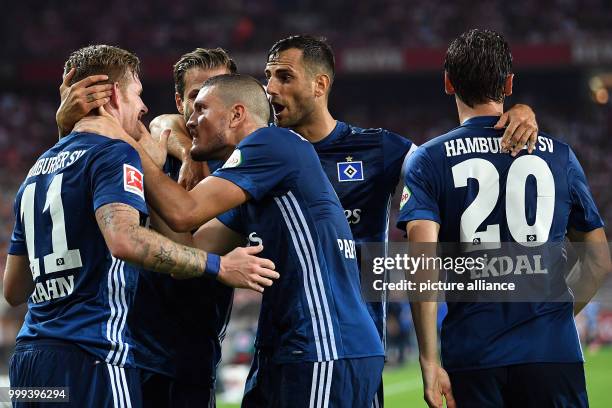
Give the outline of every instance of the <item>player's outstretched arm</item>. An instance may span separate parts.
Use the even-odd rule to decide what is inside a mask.
[[[213,270],[207,267],[208,254],[204,251],[176,243],[151,230],[144,228],[139,225],[140,216],[139,211],[128,205],[119,203],[112,203],[101,206],[96,212],[96,219],[109,249],[113,256],[147,269],[162,273],[167,273],[179,278],[187,278],[198,277],[207,274],[215,277],[221,282],[229,286],[250,289],[262,292],[264,287],[272,285],[272,279],[276,279],[280,276],[274,270],[274,265],[272,261],[254,256],[262,250],[258,248],[239,248],[227,255],[220,258],[220,264]]]
[[[608,274],[612,273],[612,263],[608,244],[605,232],[603,228],[598,228],[588,232],[581,232],[571,228],[568,232],[568,238],[573,242],[581,243],[581,248],[578,248],[579,264],[577,275],[572,281],[570,285],[575,298],[574,309],[574,315],[578,314],[588,303],[595,295],[604,282]]]
[[[59,89],[60,93],[61,102],[56,115],[56,120],[60,137],[64,136],[70,133],[77,122],[91,111],[102,106],[110,101],[113,85],[111,84],[99,84],[99,82],[108,80],[108,76],[104,75],[96,75],[87,77],[72,85],[68,85],[74,74],[76,69],[72,68],[64,77]]]
[[[232,253],[232,251],[245,249],[237,247],[245,244],[246,240],[244,236],[229,228],[216,218],[201,226],[193,236],[194,244],[197,248],[207,251],[221,254]],[[263,249],[263,245],[248,248],[248,250],[258,253]],[[262,281],[261,284],[271,284],[271,281]]]
[[[149,126],[151,135],[154,139],[159,141],[162,132],[166,129],[170,129],[171,132],[168,138],[167,146],[168,154],[181,161],[178,183],[188,190],[190,190],[203,179],[210,174],[209,168],[205,162],[197,162],[192,159],[190,152],[192,145],[192,141],[185,124],[184,118],[178,114],[163,114],[153,119]]]
[[[189,232],[228,210],[246,202],[250,197],[248,193],[233,183],[217,177],[207,177],[189,192],[184,189],[161,170],[161,164],[155,163],[143,146],[128,135],[116,120],[101,108],[101,115],[94,117],[85,117],[76,124],[75,129],[101,134],[124,141],[132,146],[139,154],[145,175],[145,191],[148,203],[175,232]],[[160,137],[160,145],[164,145],[170,132],[166,129]],[[147,131],[142,126],[142,133]]]
[[[254,290],[263,291],[263,287],[272,285],[272,279],[279,276],[278,274],[268,277],[258,274],[256,269],[246,269],[240,267],[240,257],[236,260],[233,268],[230,259],[235,255],[246,252],[254,255],[264,250],[262,245],[246,248],[239,248],[245,243],[246,239],[240,234],[227,227],[217,219],[213,219],[200,227],[193,236],[190,246],[194,246],[209,253],[223,254],[227,254],[228,262],[225,266],[229,269],[234,269],[240,272],[233,276],[227,275],[224,280],[219,279],[226,285],[232,287],[236,287],[236,282],[243,280],[249,280],[257,282],[260,286],[261,290],[254,288]]]
[[[140,155],[145,175],[145,190],[148,204],[154,209],[171,229],[177,232],[190,232],[228,210],[238,206],[250,199],[249,194],[244,190],[233,183],[224,179],[216,177],[207,177],[190,191],[186,191],[177,183],[161,171],[141,146],[134,146]],[[169,132],[167,130],[162,133],[161,140],[168,136]]]
[[[128,205],[120,203],[112,203],[101,206],[96,212],[96,220],[111,253],[115,257],[157,272],[166,273],[180,273],[188,277],[198,277],[204,273],[206,262],[206,253],[176,243],[155,232],[140,226],[140,214],[136,209]]]
[[[445,399],[448,408],[456,408],[449,377],[445,370],[440,366],[438,352],[437,323],[437,301],[431,301],[411,302],[411,308],[419,350],[419,361],[421,367],[424,391],[424,399],[430,408],[443,408]],[[439,224],[433,221],[425,220],[415,220],[407,223],[406,228],[409,243],[434,243],[438,241]],[[427,273],[423,271],[416,271],[416,274]],[[430,246],[422,246],[426,251]],[[432,277],[428,273],[427,278]]]
[[[509,150],[514,158],[523,148],[528,143],[528,152],[532,153],[535,148],[538,132],[538,126],[534,112],[529,106],[521,104],[517,104],[501,116],[495,127],[497,129],[506,128],[502,138],[501,145],[504,150]]]
[[[34,284],[31,271],[30,270],[28,257],[24,255],[9,255],[7,257],[3,281],[3,294],[7,302],[12,306],[17,306],[26,302],[28,298],[32,293],[34,289]]]
[[[250,199],[249,194],[233,183],[224,179],[216,177],[208,177],[198,184],[195,188],[188,192],[154,166],[152,162],[145,164],[148,160],[142,160],[145,171],[145,190],[148,203],[175,232],[187,232],[199,227],[210,220],[232,208],[239,206]]]

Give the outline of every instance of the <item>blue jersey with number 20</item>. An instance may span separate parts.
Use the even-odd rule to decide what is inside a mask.
[[[514,242],[524,246],[528,243],[562,243],[567,229],[589,231],[603,226],[582,169],[570,146],[553,138],[540,133],[533,155],[524,151],[515,158],[501,152],[499,145],[502,131],[492,128],[499,118],[483,116],[470,119],[454,130],[421,146],[406,163],[405,185],[398,226],[403,230],[409,220],[432,220],[440,225],[439,242],[459,242],[476,246],[482,243]],[[475,369],[535,362],[582,362],[582,355],[573,317],[573,308],[571,302],[524,302],[520,303],[449,303],[441,334],[443,364],[449,370]],[[551,265],[546,272],[563,283],[563,271],[565,258],[544,260]]]

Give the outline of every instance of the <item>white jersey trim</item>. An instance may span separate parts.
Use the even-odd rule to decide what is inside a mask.
[[[335,334],[326,292],[314,243],[304,216],[300,207],[293,193],[289,192],[288,194],[279,198],[275,196],[275,201],[279,207],[288,228],[303,272],[304,286],[312,323],[317,353],[317,360],[322,361],[336,360],[338,356],[335,341]]]
[[[129,344],[124,342],[123,335],[126,323],[128,308],[125,292],[125,285],[124,262],[112,257],[112,261],[111,266],[108,272],[108,280],[107,280],[110,311],[110,315],[106,325],[106,337],[110,344],[110,350],[105,360],[107,363],[123,367],[127,359],[130,347]]]

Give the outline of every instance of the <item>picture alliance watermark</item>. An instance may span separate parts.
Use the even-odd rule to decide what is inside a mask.
[[[383,291],[417,291],[420,293],[425,293],[431,291],[513,291],[517,288],[514,282],[490,282],[480,279],[468,283],[460,282],[454,282],[434,281],[428,280],[425,282],[417,282],[404,279],[398,282],[386,282],[382,279],[373,281],[373,289]]]

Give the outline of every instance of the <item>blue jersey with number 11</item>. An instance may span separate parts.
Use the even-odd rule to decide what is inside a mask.
[[[112,203],[124,203],[138,210],[144,217],[147,213],[144,197],[144,181],[140,160],[136,151],[126,143],[89,133],[72,133],[61,140],[37,160],[18,192],[15,203],[16,221],[9,250],[12,255],[28,256],[35,286],[34,290],[28,301],[28,312],[16,341],[44,339],[56,339],[73,343],[107,363],[118,366],[133,367],[133,344],[126,322],[128,311],[132,303],[138,277],[138,270],[111,256],[96,221],[95,212],[101,206]]]
[[[554,138],[540,134],[533,154],[522,153],[515,158],[499,150],[502,131],[493,128],[499,117],[481,116],[467,120],[460,127],[421,146],[407,162],[405,172],[405,187],[398,225],[402,230],[410,220],[431,220],[440,224],[439,241],[444,242],[462,242],[476,250],[485,243],[515,242],[516,248],[563,242],[567,229],[589,231],[603,226],[582,169],[570,147]],[[573,317],[573,305],[568,302],[483,303],[449,303],[441,334],[443,364],[449,370],[473,369],[538,362],[577,362],[583,360]],[[565,257],[556,255],[542,258],[543,267],[537,272],[550,281],[565,283],[563,274],[567,267]],[[519,275],[523,273],[519,270],[510,273]]]

